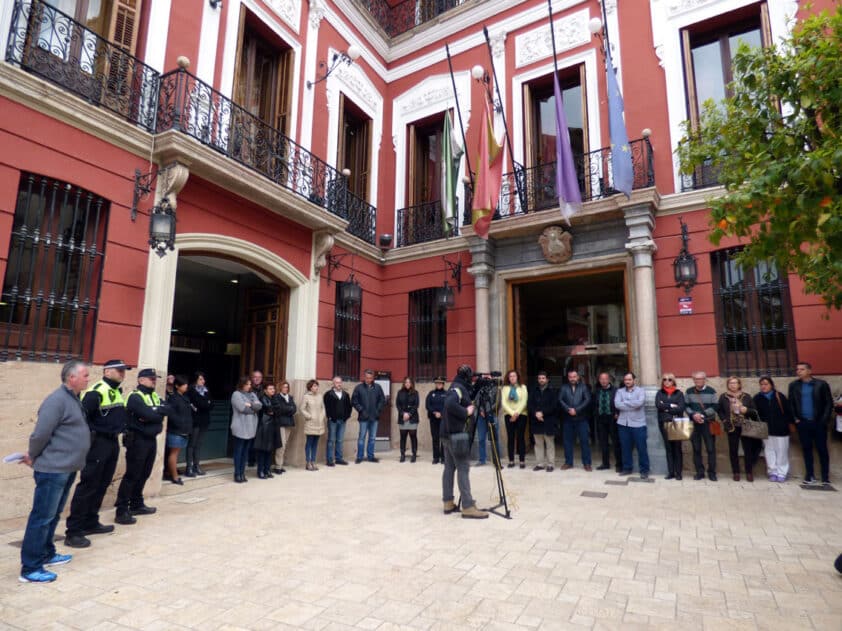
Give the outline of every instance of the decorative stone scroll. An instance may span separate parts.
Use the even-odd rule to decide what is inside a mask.
[[[516,67],[520,68],[539,60],[552,56],[552,41],[549,27],[547,24],[517,36],[515,40],[515,57]],[[554,21],[553,25],[555,30],[556,49],[558,53],[589,43],[591,36],[588,26],[590,15],[588,8]]]

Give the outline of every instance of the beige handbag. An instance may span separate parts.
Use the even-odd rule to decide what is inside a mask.
[[[687,417],[678,417],[673,420],[666,423],[667,435],[669,441],[681,441],[690,440],[693,429],[693,422]]]
[[[758,419],[756,413],[753,414],[754,418],[745,417],[742,423],[742,431],[741,435],[744,437],[766,440],[769,436],[768,429],[768,424]]]

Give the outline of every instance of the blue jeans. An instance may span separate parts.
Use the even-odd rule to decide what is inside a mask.
[[[618,430],[622,453],[622,459],[623,471],[628,472],[632,471],[633,467],[633,458],[632,451],[633,447],[638,450],[639,470],[640,474],[649,474],[650,466],[647,447],[647,430],[646,426],[634,428],[622,425],[618,425]]]
[[[315,462],[319,439],[321,435],[306,435],[305,448],[305,457],[307,462]]]
[[[233,451],[234,467],[234,474],[237,476],[244,476],[249,450],[253,442],[253,439],[247,439],[236,437],[234,437],[234,447]]]
[[[365,459],[367,450],[367,456],[369,459],[374,458],[375,446],[375,440],[377,432],[378,420],[367,420],[369,421],[359,420],[359,434],[357,444],[357,459]],[[366,442],[366,433],[368,437]]]
[[[27,523],[21,549],[22,575],[43,569],[43,564],[57,554],[53,539],[71,488],[75,480],[76,472],[68,473],[49,473],[34,471],[35,488],[32,508]]]
[[[582,456],[582,465],[591,466],[591,454],[589,436],[589,423],[588,419],[574,419],[568,418],[563,421],[563,440],[565,460],[565,464],[572,466],[573,464],[575,442],[577,435],[580,443]]]
[[[343,459],[343,442],[346,425],[346,421],[334,420],[328,420],[328,437],[326,455],[327,462]]]
[[[487,459],[487,439],[489,432],[489,425],[493,433],[494,444],[496,445],[498,460],[501,458],[501,447],[499,439],[499,427],[496,419],[492,414],[485,417],[477,416],[477,423],[478,457],[480,463],[486,463]]]

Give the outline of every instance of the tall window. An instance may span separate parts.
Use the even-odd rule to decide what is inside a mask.
[[[430,202],[437,202],[441,200],[441,163],[442,139],[444,124],[444,112],[442,112],[408,125],[407,186],[407,206],[414,206]]]
[[[334,342],[334,375],[339,375],[347,379],[357,379],[360,373],[361,339],[361,325],[362,309],[360,300],[345,300],[346,290],[353,283],[345,282],[336,282],[335,307]]]
[[[786,274],[779,271],[773,262],[746,269],[735,261],[740,248],[712,252],[711,257],[717,336],[721,373],[744,375],[786,375],[791,373],[795,354],[795,340],[791,305]]]
[[[0,304],[0,360],[11,358],[42,361],[59,361],[79,356],[87,360],[91,357],[97,315],[109,205],[103,198],[70,184],[33,174],[22,174],[9,246],[9,252]]]
[[[556,159],[556,105],[552,75],[548,75],[524,85],[525,139],[526,143],[527,193],[532,208],[547,208],[558,204],[558,195],[555,189]],[[584,85],[584,64],[560,71],[559,80],[570,139],[581,190],[587,194],[585,174],[584,154],[588,151],[586,104]]]
[[[447,311],[438,307],[438,299],[440,288],[434,287],[414,291],[409,294],[408,372],[408,374],[418,381],[431,381],[437,376],[444,375],[446,371],[447,349],[447,326],[446,317]]]
[[[371,130],[372,121],[352,102],[340,93],[340,131],[337,163],[340,170],[346,168],[350,169],[349,184],[349,191],[361,199],[368,202],[369,194],[370,160]]]

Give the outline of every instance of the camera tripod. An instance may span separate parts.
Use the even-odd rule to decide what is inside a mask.
[[[493,428],[489,428],[489,434],[491,443],[492,461],[494,467],[496,478],[499,500],[497,504],[484,510],[492,514],[497,515],[506,519],[511,519],[511,514],[508,506],[505,488],[502,473],[502,468],[498,451],[497,442]],[[502,508],[504,512],[499,511]]]

